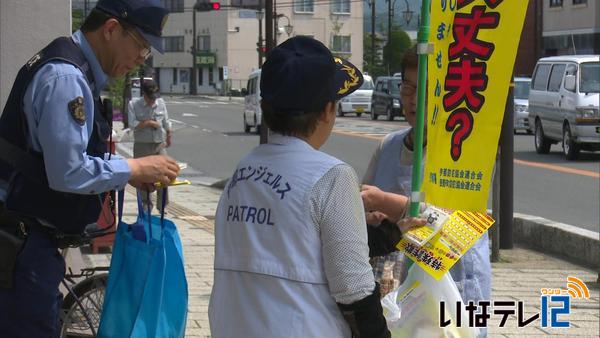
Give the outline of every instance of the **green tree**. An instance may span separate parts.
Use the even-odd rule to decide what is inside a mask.
[[[83,10],[79,9],[75,9],[73,10],[72,11],[72,32],[74,32],[80,28],[84,21],[84,14]]]
[[[391,35],[391,41],[389,41],[383,49],[383,63],[387,70],[390,75],[401,71],[401,61],[405,51],[412,46],[412,42],[410,38],[406,32],[397,26],[392,28]]]
[[[381,40],[376,37],[375,44],[375,51],[374,64],[372,64],[373,57],[372,47],[371,34],[365,32],[363,40],[363,71],[366,72],[374,78],[378,76],[384,75],[385,71],[382,60],[381,55],[378,51],[378,48],[381,44]]]

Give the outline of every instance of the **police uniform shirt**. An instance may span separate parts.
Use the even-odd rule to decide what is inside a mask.
[[[93,129],[94,113],[94,96],[97,96],[108,81],[108,77],[103,70],[91,47],[81,31],[76,31],[71,38],[80,47],[92,70],[96,88],[90,88],[83,73],[72,64],[58,61],[51,61],[40,68],[26,90],[23,101],[29,133],[28,143],[34,150],[42,152],[49,185],[54,190],[80,194],[94,194],[115,189],[123,189],[129,180],[130,170],[125,159],[114,155],[108,161],[108,153],[103,159],[86,155],[87,144]],[[69,111],[69,104],[78,98],[82,98],[85,112],[85,121],[81,125]],[[5,200],[7,183],[0,184],[0,200]]]
[[[152,106],[148,105],[143,97],[130,100],[128,107],[128,116],[131,123],[131,126],[134,130],[134,141],[140,143],[161,143],[166,141],[166,133],[171,130],[171,124],[164,100],[161,98],[157,98]],[[145,120],[153,120],[158,122],[162,127],[158,129],[150,128],[136,129],[140,122]]]

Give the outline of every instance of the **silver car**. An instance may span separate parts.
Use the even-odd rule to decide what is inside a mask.
[[[521,77],[515,77],[514,80],[515,87],[514,88],[514,131],[515,135],[518,131],[523,131],[529,134],[531,134],[533,131],[529,123],[529,105],[528,101],[531,81],[531,78]]]

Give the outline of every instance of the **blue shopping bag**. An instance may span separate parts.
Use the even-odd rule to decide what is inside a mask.
[[[103,309],[97,337],[184,337],[187,314],[188,296],[187,283],[185,275],[182,247],[178,232],[173,222],[164,218],[164,209],[159,217],[143,211],[140,196],[138,196],[138,218],[134,224],[127,224],[122,221],[124,191],[120,191],[118,205],[118,227],[115,239]],[[166,203],[166,190],[163,196],[163,207]]]

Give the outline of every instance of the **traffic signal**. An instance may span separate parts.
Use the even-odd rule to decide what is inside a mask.
[[[207,0],[198,0],[194,6],[194,10],[203,12],[207,11],[220,10],[221,8],[221,3],[219,2],[211,2]]]
[[[256,43],[257,47],[257,52],[261,55],[263,56],[266,55],[267,50],[266,46],[263,45],[259,42]]]

